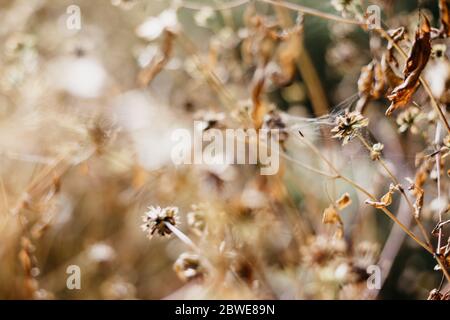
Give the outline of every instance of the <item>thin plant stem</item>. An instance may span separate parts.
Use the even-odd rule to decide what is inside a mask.
[[[406,201],[411,211],[411,213],[415,220],[428,246],[432,247],[430,239],[426,230],[419,218],[415,215],[414,211],[414,207],[411,201],[407,195],[404,189],[397,178],[388,167],[384,159],[380,157],[375,158],[381,165],[389,176],[394,184],[400,186],[399,190],[402,195]],[[371,153],[371,148],[367,141],[362,135],[358,134],[357,137],[366,148]]]
[[[441,181],[440,176],[441,168],[440,164],[441,158],[440,153],[437,153],[435,157],[435,161],[437,174],[437,183],[438,199],[438,203],[440,203],[441,195]],[[436,250],[437,254],[439,255],[442,244],[442,238],[443,234],[442,231],[442,227],[440,227],[438,233],[438,242]],[[435,138],[435,144],[438,145],[440,140],[440,123],[438,123],[436,127]],[[443,220],[442,213],[442,211],[439,207],[438,215],[439,221],[439,225],[441,225]]]
[[[180,230],[174,226],[170,223],[165,221],[164,223],[169,230],[183,242],[197,252],[201,252],[199,248],[197,247],[191,239]]]
[[[210,5],[198,3],[191,1],[182,1],[179,6],[180,7],[192,10],[201,10],[205,8],[207,8],[211,9],[215,11],[220,11],[229,10],[247,4],[251,0],[235,0],[227,3]]]
[[[330,169],[336,173],[337,177],[345,181],[356,189],[363,193],[367,196],[372,200],[376,200],[376,197],[373,195],[363,187],[356,182],[347,177],[342,175],[336,167],[324,156],[323,156],[321,152],[305,138],[300,136],[300,138],[305,144],[307,146],[322,160],[330,167]],[[419,239],[417,237],[414,233],[405,226],[402,222],[398,220],[396,216],[386,208],[379,208],[393,221],[418,244],[430,253],[433,254],[433,249]]]
[[[353,19],[349,19],[336,15],[323,12],[319,10],[292,3],[284,1],[270,0],[257,0],[257,1],[274,5],[282,7],[296,11],[301,12],[304,14],[318,17],[329,20],[345,23],[357,25],[366,25],[366,23],[364,22],[357,21]]]

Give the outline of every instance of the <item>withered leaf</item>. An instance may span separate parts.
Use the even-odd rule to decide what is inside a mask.
[[[387,52],[385,53],[384,53],[381,59],[381,69],[386,83],[389,88],[394,88],[401,84],[404,80],[395,72],[390,64],[389,59],[389,53]]]
[[[348,206],[352,203],[351,199],[348,193],[344,193],[336,202],[336,205],[339,210],[342,210]]]
[[[397,187],[392,184],[391,184],[388,192],[384,195],[382,197],[380,200],[381,201],[366,200],[365,203],[374,207],[378,209],[384,208],[390,205],[392,202],[393,195]]]
[[[450,36],[450,15],[447,0],[439,0],[440,19],[441,23],[441,27],[440,31],[442,35],[446,37]]]
[[[252,86],[251,97],[253,105],[253,109],[251,114],[255,127],[259,129],[263,122],[263,117],[266,112],[264,104],[262,100],[262,96],[264,91],[266,81],[265,76],[264,67],[262,66],[257,69],[254,74],[252,81]]]
[[[173,48],[173,41],[175,38],[175,34],[167,30],[163,33],[165,34],[160,50],[153,58],[147,66],[139,72],[137,81],[140,86],[143,87],[147,86],[163,69],[170,59],[172,54]]]
[[[424,16],[420,27],[416,32],[415,40],[403,71],[404,77],[404,81],[392,91],[388,98],[391,102],[391,104],[387,110],[385,115],[390,115],[395,110],[406,105],[410,100],[420,83],[419,82],[420,74],[425,67],[429,59],[431,52],[430,34],[431,28],[428,19]]]
[[[373,60],[367,65],[362,68],[361,71],[360,77],[358,81],[358,90],[360,98],[355,109],[361,112],[364,108],[370,98],[377,99],[382,95],[385,84],[385,80],[381,64],[377,60]]]
[[[397,68],[399,67],[399,63],[394,53],[394,44],[398,44],[401,41],[405,39],[405,30],[404,26],[393,30],[389,30],[388,33],[392,39],[393,41],[394,42],[389,42],[387,46],[387,51],[385,55],[387,59],[387,62],[392,63],[393,63],[394,67]]]
[[[409,188],[407,189],[411,190],[416,199],[414,205],[413,204],[414,210],[414,215],[416,218],[420,218],[420,215],[422,210],[424,199],[424,190],[420,187],[416,185],[409,179],[411,184]]]
[[[331,205],[324,210],[323,215],[322,222],[325,224],[337,224],[342,223],[340,216],[334,205],[331,204]]]
[[[325,224],[333,224],[337,225],[338,229],[336,231],[335,236],[338,238],[342,238],[343,234],[343,223],[341,218],[337,210],[333,204],[332,204],[324,210],[323,215],[322,222]]]

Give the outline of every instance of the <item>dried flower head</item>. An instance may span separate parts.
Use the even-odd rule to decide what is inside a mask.
[[[419,131],[417,126],[417,122],[420,118],[420,110],[416,107],[411,107],[399,114],[396,121],[399,127],[398,131],[401,133],[407,132],[408,128],[411,132],[411,133],[415,134]]]
[[[192,253],[185,253],[187,252],[181,254],[175,262],[173,267],[179,278],[184,281],[188,281],[196,278],[200,278],[204,276],[206,271],[201,262],[201,258],[199,255]]]
[[[151,206],[148,210],[143,217],[144,224],[141,225],[142,230],[147,233],[148,238],[152,238],[153,234],[156,232],[162,236],[170,235],[172,232],[167,225],[168,224],[176,226],[178,222],[178,213],[179,209],[176,207],[168,207],[164,208]]]
[[[373,145],[370,152],[370,156],[372,160],[376,160],[380,159],[381,154],[384,147],[385,146],[381,143],[377,143]]]
[[[346,111],[344,115],[337,117],[336,122],[336,126],[330,131],[335,134],[332,138],[338,138],[343,140],[342,144],[344,145],[348,143],[358,132],[362,128],[368,126],[369,120],[362,115],[358,111],[350,112]]]
[[[310,239],[307,245],[301,247],[301,252],[302,256],[305,263],[309,265],[317,265],[321,266],[327,264],[331,260],[340,257],[344,256],[347,251],[347,247],[345,241],[341,239],[336,238],[331,238],[323,236],[318,236]]]

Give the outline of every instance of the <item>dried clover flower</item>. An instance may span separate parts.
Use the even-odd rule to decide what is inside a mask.
[[[377,143],[373,145],[370,152],[370,156],[372,160],[376,160],[380,159],[382,150],[383,150],[384,146],[382,143]]]
[[[199,255],[192,253],[187,253],[185,252],[180,255],[174,264],[173,268],[176,273],[181,280],[187,281],[204,276],[206,271],[201,262],[201,259]]]
[[[342,144],[344,145],[348,143],[358,132],[362,128],[368,126],[369,120],[362,115],[358,111],[350,112],[346,111],[344,115],[337,117],[336,122],[336,126],[330,131],[335,134],[332,138],[338,138],[343,140]]]
[[[151,206],[148,210],[143,217],[144,224],[141,225],[142,230],[147,233],[148,239],[152,238],[153,234],[156,232],[162,236],[170,235],[172,232],[167,224],[174,226],[176,226],[178,222],[178,211],[179,211],[177,207],[168,207],[164,208]]]
[[[375,243],[367,241],[364,241],[358,244],[354,248],[352,260],[354,266],[362,270],[366,270],[368,266],[375,264],[378,258],[380,251],[379,245]]]
[[[403,133],[410,129],[411,133],[415,134],[419,132],[417,125],[416,125],[418,120],[420,119],[420,110],[416,107],[412,107],[408,109],[399,114],[396,121],[399,126],[398,132]]]
[[[336,238],[331,238],[323,236],[317,236],[309,240],[307,245],[301,247],[301,254],[305,263],[309,265],[317,265],[321,266],[327,264],[331,260],[340,257],[344,256],[347,251],[346,244],[344,240]]]

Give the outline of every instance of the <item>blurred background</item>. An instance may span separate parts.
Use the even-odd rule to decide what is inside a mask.
[[[358,142],[343,147],[328,133],[335,117],[358,101],[358,80],[362,67],[378,56],[384,44],[377,36],[356,26],[310,16],[300,17],[293,11],[278,12],[271,4],[256,1],[238,5],[240,1],[78,0],[0,0],[0,298],[5,299],[224,299],[366,299],[424,299],[442,279],[431,256],[392,227],[392,223],[379,211],[364,204],[365,197],[346,184],[317,174],[296,163],[327,169],[314,153],[290,135],[286,139],[280,172],[276,176],[262,177],[257,166],[222,165],[174,166],[171,160],[171,132],[178,128],[192,129],[194,118],[218,128],[239,126],[232,117],[251,108],[256,71],[266,58],[281,77],[265,84],[262,102],[268,110],[278,110],[285,124],[299,129],[340,169],[375,194],[384,195],[390,183]],[[415,154],[427,147],[421,135],[408,132],[399,135],[396,118],[385,118],[386,99],[371,102],[365,111],[373,140],[384,142],[386,159],[401,179],[414,176]],[[383,20],[390,30],[405,25],[413,35],[419,6],[436,24],[438,20],[437,1],[379,1],[372,1],[381,7]],[[179,228],[200,250],[196,252],[175,235],[147,237],[140,227],[148,206],[179,207]],[[343,238],[335,238],[336,226],[322,224],[322,211],[347,191],[352,203],[340,213],[344,225]],[[366,266],[378,264],[382,250],[387,254],[382,266],[383,286],[374,296],[366,290]],[[423,218],[428,230],[435,226],[436,189],[427,192]],[[337,1],[289,0],[295,3],[339,16]],[[81,267],[81,290],[69,290],[66,285],[68,265]],[[261,25],[282,34],[282,21],[291,23],[293,41],[284,41],[282,35],[274,40],[261,32]],[[186,252],[195,255],[190,264],[181,258],[174,269],[173,264]],[[390,210],[400,213],[401,201],[395,198]],[[79,8],[81,28],[75,27]],[[406,224],[411,217],[403,216]]]

